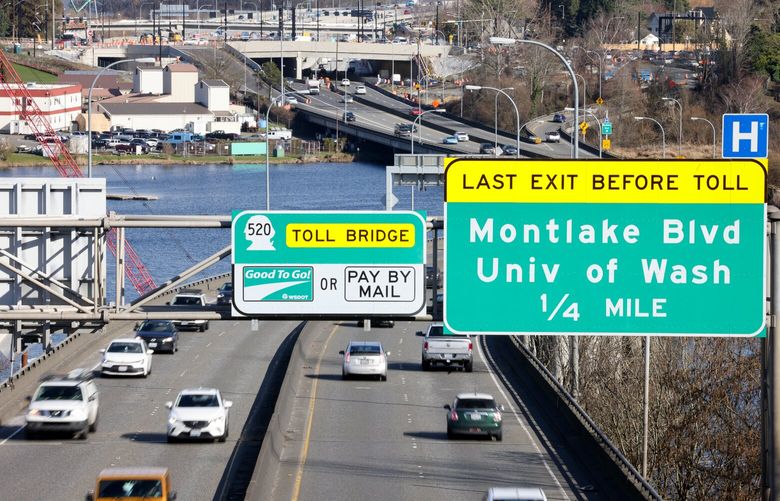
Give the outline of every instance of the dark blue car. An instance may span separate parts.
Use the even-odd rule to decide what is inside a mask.
[[[146,320],[138,326],[136,333],[136,337],[142,338],[146,343],[149,349],[155,352],[167,352],[172,354],[178,351],[178,329],[172,321],[168,320]]]

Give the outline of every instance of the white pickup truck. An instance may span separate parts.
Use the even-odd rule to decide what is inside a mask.
[[[205,296],[200,290],[190,289],[185,289],[178,292],[173,300],[167,304],[185,311],[199,311],[204,309],[208,304]],[[196,319],[186,320],[174,319],[173,322],[180,330],[191,328],[203,332],[209,329],[209,321],[204,319]]]
[[[422,370],[427,371],[434,365],[440,364],[448,366],[459,365],[467,372],[473,372],[473,346],[471,337],[467,335],[459,335],[445,334],[441,323],[432,323],[426,332],[418,331],[417,336],[424,336],[422,347]]]

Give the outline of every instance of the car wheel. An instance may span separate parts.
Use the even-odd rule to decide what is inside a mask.
[[[465,372],[469,373],[473,372],[473,361],[469,361],[464,364],[464,368]]]
[[[423,372],[424,371],[429,371],[431,367],[430,362],[424,359],[423,359],[421,364]]]
[[[496,439],[496,441],[500,442],[501,440],[502,442],[502,430],[500,430],[494,435]]]
[[[95,432],[97,431],[98,425],[98,417],[100,417],[96,414],[94,422],[90,425],[89,426],[89,431],[94,433]]]
[[[89,426],[85,426],[77,435],[78,440],[85,440],[87,439],[89,430]]]
[[[449,426],[447,428],[447,438],[450,439],[451,439],[455,438],[455,434]]]
[[[225,430],[224,434],[217,440],[222,443],[226,442],[227,439],[229,434],[229,430],[227,424]]]
[[[37,432],[33,431],[26,427],[25,432],[25,438],[28,440],[36,440],[39,436]]]
[[[380,377],[380,381],[387,381],[387,375],[385,374],[386,375],[381,375]]]
[[[349,379],[349,375],[346,371],[342,370],[342,379],[345,380]]]
[[[166,439],[167,443],[174,443],[177,441],[176,437],[175,437],[171,435],[167,435]]]

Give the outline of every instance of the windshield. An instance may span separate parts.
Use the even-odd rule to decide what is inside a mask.
[[[219,402],[216,394],[185,394],[180,397],[176,407],[219,407]]]
[[[145,321],[141,326],[138,331],[153,332],[165,332],[172,331],[173,327],[171,323],[166,321]]]
[[[497,409],[494,399],[488,399],[468,398],[466,399],[459,399],[456,404],[456,409]]]
[[[376,345],[352,345],[350,348],[350,355],[377,355],[381,353],[380,346]]]
[[[162,497],[162,484],[161,480],[155,479],[115,479],[99,481],[98,497],[103,498],[126,498],[137,497],[141,498],[146,497]]]
[[[175,305],[200,305],[200,302],[199,298],[195,297],[176,297],[173,303]]]
[[[44,400],[74,400],[78,401],[83,399],[81,389],[77,386],[40,386],[38,389],[33,400],[39,401]]]
[[[142,353],[143,351],[140,343],[119,342],[115,342],[108,346],[107,352],[112,353]]]

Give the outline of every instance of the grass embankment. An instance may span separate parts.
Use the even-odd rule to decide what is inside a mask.
[[[93,165],[136,165],[140,164],[153,165],[170,165],[174,164],[195,165],[218,164],[263,164],[267,161],[265,156],[225,156],[213,155],[192,157],[192,156],[185,157],[174,155],[137,155],[93,154]],[[297,155],[289,155],[282,158],[270,157],[269,161],[274,164],[283,163],[289,164],[298,163],[350,162],[354,160],[354,155],[321,152],[320,154],[303,156]],[[22,153],[11,153],[6,160],[0,160],[0,168],[43,166],[52,166],[52,161],[38,155]],[[87,167],[87,155],[73,155],[79,166]]]
[[[13,63],[14,68],[23,82],[33,82],[45,84],[56,83],[58,78],[56,75],[33,68],[19,64]]]

